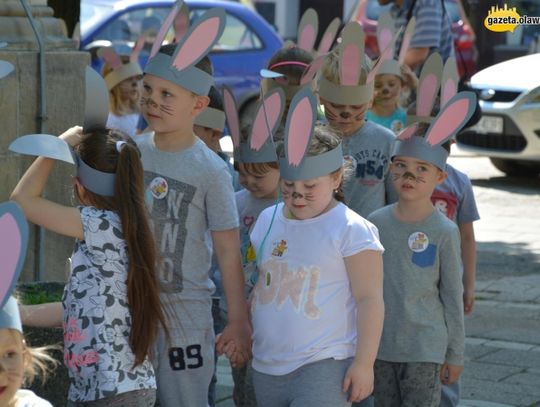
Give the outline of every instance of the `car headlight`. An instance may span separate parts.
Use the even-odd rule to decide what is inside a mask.
[[[540,103],[540,87],[537,87],[527,94],[524,99],[524,103],[529,104],[533,104]]]

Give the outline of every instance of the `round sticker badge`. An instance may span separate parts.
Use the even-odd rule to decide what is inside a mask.
[[[159,199],[163,199],[167,196],[168,192],[168,184],[166,180],[164,178],[160,177],[155,177],[151,182],[149,187],[152,194],[154,198]]]
[[[408,241],[408,245],[410,249],[414,252],[419,253],[425,251],[428,247],[429,243],[429,239],[427,235],[425,233],[421,232],[414,232],[409,236]]]

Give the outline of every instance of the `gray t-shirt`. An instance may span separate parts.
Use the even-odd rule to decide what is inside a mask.
[[[360,130],[351,136],[343,137],[342,146],[344,156],[352,161],[353,169],[353,174],[344,184],[345,195],[347,206],[365,218],[372,212],[396,200],[389,176],[390,153],[395,137],[392,131],[367,120]]]
[[[211,260],[211,248],[205,237],[207,230],[220,231],[238,228],[238,219],[231,179],[225,162],[199,139],[190,147],[176,152],[169,152],[158,150],[155,145],[153,132],[141,136],[136,140],[141,151],[145,177],[146,193],[145,198],[150,211],[159,250],[162,256],[162,264],[160,268],[160,280],[163,292],[168,293],[164,298],[166,302],[172,303],[181,302],[181,306],[175,308],[180,309],[183,315],[190,315],[182,323],[184,327],[192,326],[202,328],[202,315],[206,316],[203,323],[207,324],[210,317],[211,295],[215,288],[209,276]]]
[[[385,313],[384,327],[377,359],[393,362],[429,362],[441,364],[446,361],[451,364],[462,365],[464,356],[463,288],[461,278],[460,242],[459,231],[456,225],[437,210],[422,222],[406,223],[398,220],[395,214],[395,204],[379,209],[367,218],[378,228],[381,242],[385,249],[383,257],[384,265],[384,291]]]

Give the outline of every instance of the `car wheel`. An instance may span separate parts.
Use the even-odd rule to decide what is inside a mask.
[[[537,176],[540,172],[540,164],[531,162],[522,163],[516,160],[503,159],[499,158],[495,158],[491,157],[490,159],[493,165],[499,170],[503,172],[508,176],[521,177],[533,177]]]

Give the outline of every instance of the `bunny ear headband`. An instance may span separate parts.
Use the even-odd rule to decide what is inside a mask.
[[[165,35],[182,8],[183,1],[178,0],[161,27],[151,51],[150,58],[144,70],[144,74],[151,74],[174,83],[198,95],[206,96],[214,82],[213,77],[195,66],[212,48],[222,35],[225,26],[226,16],[225,11],[220,8],[212,8],[201,16],[179,41],[173,56],[158,52]]]
[[[291,102],[286,120],[284,145],[285,149],[285,157],[279,159],[279,166],[282,179],[294,181],[310,179],[326,175],[340,168],[343,164],[342,148],[341,143],[334,149],[316,156],[307,156],[308,152],[314,132],[314,128],[317,118],[317,100],[311,88],[305,87],[296,94]]]
[[[383,61],[378,72],[379,75],[384,74],[390,74],[402,78],[400,66],[404,63],[405,56],[415,29],[415,17],[411,17],[404,34],[399,55],[398,60],[394,60],[394,49],[393,38],[395,35],[395,23],[389,12],[387,12],[380,15],[377,28],[377,38],[379,50],[384,50],[389,48],[388,52],[389,58]]]
[[[206,107],[194,120],[194,124],[204,127],[221,131],[223,131],[225,124],[225,112],[215,108],[210,107]]]
[[[77,176],[84,187],[98,195],[109,196],[114,196],[115,186],[115,174],[98,171],[86,164],[70,146],[63,140],[55,136],[46,134],[32,134],[19,137],[10,144],[9,150],[20,154],[45,157],[66,162],[77,166]],[[105,129],[108,113],[108,92],[104,81],[98,73],[88,66],[86,72],[86,87],[85,116],[83,130],[84,134],[99,129]]]
[[[414,136],[418,128],[418,123],[409,126],[400,133],[394,144],[392,155],[392,159],[396,156],[402,156],[413,157],[430,163],[444,170],[448,154],[446,149],[441,145],[445,142],[452,139],[455,135],[469,120],[476,108],[476,94],[472,92],[459,92],[451,98],[441,110],[429,127],[424,137]]]
[[[16,300],[11,296],[23,267],[27,249],[28,237],[28,225],[23,213],[19,206],[13,202],[0,203],[0,257],[2,260],[0,263],[0,274],[2,277],[0,280],[0,329],[8,328],[17,330],[22,333],[22,326],[20,318],[18,306]]]
[[[457,87],[459,78],[455,59],[452,57],[447,59],[444,68],[441,56],[437,53],[433,53],[427,59],[421,71],[417,90],[416,109],[416,115],[411,115],[407,116],[407,124],[418,122],[429,123],[433,122],[433,110],[437,97],[440,88],[439,108],[442,109],[457,92]]]
[[[265,94],[256,111],[247,142],[242,141],[236,103],[230,88],[224,87],[223,92],[224,105],[227,121],[233,142],[235,161],[243,163],[255,163],[276,162],[277,158],[276,151],[272,136],[279,126],[285,105],[285,95],[282,89],[278,88],[272,90]]]
[[[117,85],[121,82],[131,77],[142,75],[142,71],[138,63],[138,59],[145,42],[145,36],[140,36],[136,42],[129,58],[129,63],[123,64],[121,57],[118,55],[113,47],[103,47],[99,49],[97,55],[104,60],[113,69],[104,78],[108,90],[112,90]]]
[[[365,56],[364,51],[364,33],[361,25],[356,22],[349,22],[342,31],[342,40],[339,46],[339,84],[334,83],[324,77],[320,77],[319,88],[319,93],[321,97],[333,103],[341,104],[356,105],[368,103],[372,99],[374,79],[380,68],[383,61],[388,59],[397,35],[392,40],[382,52],[379,58],[367,75],[366,83],[363,85],[358,85]]]

